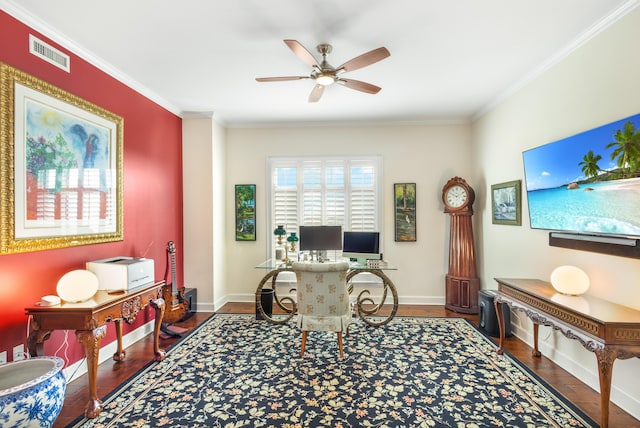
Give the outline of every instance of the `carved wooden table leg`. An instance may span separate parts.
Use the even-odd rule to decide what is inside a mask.
[[[46,331],[34,330],[29,334],[27,341],[27,346],[29,353],[30,357],[35,357],[39,355],[44,355],[43,348],[43,343],[50,338],[51,330]]]
[[[597,359],[599,372],[599,376],[601,405],[601,419],[600,424],[601,428],[608,428],[609,410],[610,396],[612,376],[612,371],[614,362],[617,357],[617,351],[606,346],[605,348],[596,350],[595,352]]]
[[[539,328],[539,324],[535,322],[533,324],[534,348],[532,351],[532,355],[535,357],[539,357],[541,356],[541,352],[539,350],[538,346]]]
[[[504,318],[502,308],[503,303],[497,299],[494,299],[494,304],[499,330],[499,346],[496,352],[498,355],[502,355],[504,350],[504,341],[505,335]]]
[[[122,320],[118,319],[114,320],[117,342],[117,350],[115,354],[114,352],[113,359],[119,362],[125,360],[126,353],[123,348],[122,341],[122,337],[123,329]]]
[[[163,318],[165,310],[165,302],[163,298],[158,298],[150,302],[151,307],[154,308],[155,312],[154,337],[154,361],[160,361],[164,360],[165,356],[165,352],[159,348],[159,336],[161,328]]]
[[[101,339],[106,335],[106,325],[102,325],[92,330],[76,330],[76,337],[77,341],[84,346],[87,364],[90,397],[85,407],[85,416],[88,418],[93,418],[99,415],[102,409],[102,403],[97,394],[97,382],[98,357]]]

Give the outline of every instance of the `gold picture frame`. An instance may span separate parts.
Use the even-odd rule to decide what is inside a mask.
[[[491,185],[492,224],[497,224],[521,226],[521,179],[513,181]]]
[[[0,204],[0,254],[8,254],[118,241],[123,240],[123,118],[83,99],[4,63],[0,63]]]

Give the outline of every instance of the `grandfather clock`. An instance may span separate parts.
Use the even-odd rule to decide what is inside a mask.
[[[461,177],[454,177],[447,182],[443,188],[442,198],[444,205],[444,212],[450,215],[450,237],[448,274],[446,276],[446,308],[457,312],[468,313],[478,313],[478,303],[479,279],[477,276],[472,220],[473,210],[472,206],[475,199],[475,192]]]

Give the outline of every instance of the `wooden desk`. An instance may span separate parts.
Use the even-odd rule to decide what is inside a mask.
[[[159,349],[159,334],[165,307],[162,292],[164,280],[118,294],[109,294],[105,291],[98,291],[90,300],[80,303],[67,303],[46,307],[37,306],[26,308],[26,314],[32,316],[31,329],[28,339],[28,348],[31,356],[42,355],[43,343],[49,338],[52,330],[76,330],[76,340],[84,346],[86,357],[89,382],[89,399],[85,407],[85,415],[89,418],[95,418],[102,410],[102,403],[98,396],[96,383],[100,343],[106,332],[106,322],[115,321],[117,340],[117,351],[113,357],[117,362],[125,359],[125,353],[122,347],[122,321],[132,324],[139,311],[149,304],[155,309],[154,342],[154,359],[159,362],[165,358],[165,352]]]
[[[627,359],[640,356],[640,311],[590,296],[568,296],[557,293],[550,283],[535,279],[506,279],[496,278],[498,285],[498,294],[494,299],[500,332],[498,354],[503,353],[504,337],[504,322],[501,304],[507,304],[513,309],[521,310],[533,321],[534,345],[533,355],[537,357],[541,356],[538,346],[538,327],[542,324],[560,331],[568,338],[577,340],[588,350],[596,354],[599,374],[601,405],[601,427],[608,428],[610,394],[613,364],[616,359]]]

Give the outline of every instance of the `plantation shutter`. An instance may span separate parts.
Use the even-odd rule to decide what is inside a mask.
[[[324,197],[324,225],[338,225],[345,226],[345,200],[346,196],[345,185],[345,161],[330,161],[325,164],[324,173],[325,194]]]
[[[315,158],[270,158],[271,195],[270,200],[270,229],[274,229],[279,225],[283,225],[288,233],[298,231],[299,226],[340,225],[344,230],[361,231],[380,231],[379,182],[380,157],[330,158],[313,157]],[[273,251],[273,240],[269,240],[268,251]]]
[[[282,167],[276,168],[272,171],[273,191],[272,209],[273,225],[272,231],[278,225],[285,225],[289,228],[298,229],[298,213],[297,169],[295,165],[283,165]]]
[[[323,220],[322,211],[323,211],[322,202],[322,166],[320,161],[303,161],[302,166],[303,185],[301,190],[302,198],[302,221],[301,225],[321,225]]]
[[[377,231],[377,194],[376,190],[377,186],[377,180],[376,169],[373,165],[362,162],[353,162],[350,169],[351,180],[350,219],[350,223],[348,229],[352,231]]]

